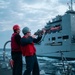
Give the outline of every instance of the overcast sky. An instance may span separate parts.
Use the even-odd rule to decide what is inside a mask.
[[[14,24],[16,24],[20,25],[21,29],[26,26],[28,26],[31,30],[32,34],[38,30],[39,29],[43,28],[46,24],[46,23],[57,15],[62,15],[68,10],[68,6],[67,3],[70,3],[70,0],[0,0],[0,48],[3,48],[4,43],[9,40],[10,40],[12,32],[12,28]],[[73,6],[73,7],[75,11],[75,6]],[[74,1],[75,1],[75,0],[72,0]],[[22,33],[21,34],[22,36]]]

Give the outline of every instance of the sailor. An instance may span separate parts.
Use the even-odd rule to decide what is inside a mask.
[[[31,75],[32,72],[32,75],[40,75],[39,72],[39,68],[37,59],[36,54],[36,49],[34,45],[34,43],[36,43],[40,41],[42,37],[40,34],[37,39],[36,37],[35,39],[35,35],[31,36],[31,32],[29,28],[28,27],[24,27],[22,31],[24,35],[21,40],[21,48],[23,56],[25,56],[26,66],[26,70],[25,70],[23,75]]]
[[[19,25],[14,25],[13,28],[13,32],[14,32],[11,37],[11,53],[12,59],[14,63],[13,64],[12,72],[13,74],[11,75],[22,75],[22,53],[20,48],[20,44],[21,36],[19,35],[20,33],[20,29]]]

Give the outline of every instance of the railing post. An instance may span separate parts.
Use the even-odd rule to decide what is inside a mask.
[[[6,45],[10,42],[12,41],[8,41],[4,44],[3,51],[3,57],[2,68],[6,68],[7,66],[5,58],[6,59],[5,51],[6,53],[5,48],[6,50]]]

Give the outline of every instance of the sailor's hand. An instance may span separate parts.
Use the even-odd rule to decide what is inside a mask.
[[[36,35],[32,35],[32,38],[36,38]]]

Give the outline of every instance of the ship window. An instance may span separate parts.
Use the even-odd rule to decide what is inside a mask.
[[[55,37],[52,37],[52,40],[55,40]]]
[[[55,25],[55,27],[61,26],[60,23],[59,25]]]
[[[64,38],[62,39],[69,39],[69,36],[67,35],[62,37]]]
[[[73,36],[72,37],[71,42],[74,43],[75,43],[75,35]]]
[[[48,41],[50,41],[50,38],[48,38]]]
[[[53,42],[52,41],[51,46],[61,46],[62,44],[62,42]]]
[[[57,38],[59,39],[63,38],[61,37],[61,36]]]
[[[59,45],[62,45],[62,42],[58,42]]]

